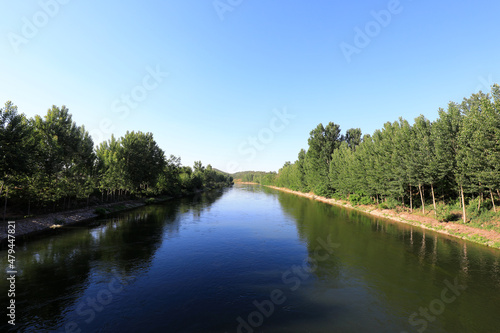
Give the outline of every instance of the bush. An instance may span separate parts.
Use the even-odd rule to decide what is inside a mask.
[[[388,207],[386,203],[381,203],[377,205],[377,208],[382,209],[388,209]]]
[[[354,193],[349,196],[349,202],[353,205],[358,205],[361,199],[361,196],[359,195],[360,194]]]
[[[480,197],[476,197],[475,199],[469,201],[469,203],[466,207],[467,218],[470,220],[478,217],[484,214],[488,214],[488,207],[482,203],[478,211],[478,208]]]
[[[388,209],[394,209],[398,206],[399,202],[395,199],[391,197],[388,198],[387,197],[385,203]]]
[[[156,200],[154,199],[156,198],[149,198],[145,200],[145,204],[147,205],[154,204]]]
[[[332,196],[333,199],[340,200],[341,198],[341,193],[339,192],[335,192]]]
[[[106,214],[107,212],[107,210],[106,209],[102,207],[99,207],[95,209],[94,212],[96,214],[101,216]]]
[[[362,196],[359,203],[362,205],[368,205],[372,204],[372,199],[368,196]]]
[[[456,214],[451,213],[451,206],[442,204],[437,204],[436,214],[437,218],[440,222],[447,222],[456,220]]]

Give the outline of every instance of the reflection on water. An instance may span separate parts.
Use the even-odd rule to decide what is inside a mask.
[[[149,206],[97,221],[91,226],[74,227],[55,235],[19,246],[16,253],[18,272],[16,287],[17,330],[32,332],[44,331],[121,332],[257,332],[374,332],[401,331],[416,332],[425,328],[429,332],[495,332],[500,324],[500,255],[499,251],[392,222],[259,186],[243,185],[221,191],[214,191],[158,205]],[[443,288],[449,288],[447,283],[468,287],[450,303],[440,302]],[[420,309],[442,303],[444,307],[429,319],[419,313]],[[7,268],[7,255],[3,250],[0,261]],[[4,278],[0,283],[1,290],[7,290],[7,282]],[[7,304],[6,292],[0,295],[2,304]],[[13,329],[4,320],[0,329]]]

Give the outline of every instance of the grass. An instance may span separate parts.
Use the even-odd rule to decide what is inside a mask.
[[[475,234],[472,235],[468,237],[468,238],[473,241],[480,243],[485,244],[489,243],[489,240],[486,238],[482,236]]]
[[[121,211],[119,210],[123,210],[127,207],[125,205],[121,204],[119,205],[112,206],[111,208],[110,208],[112,212]]]

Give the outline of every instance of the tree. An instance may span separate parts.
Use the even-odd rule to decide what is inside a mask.
[[[298,181],[297,179],[298,186],[298,190],[302,192],[307,192],[309,188],[306,180],[305,169],[306,151],[303,149],[301,149],[298,155],[298,158],[296,162],[295,161],[296,166],[296,170]]]
[[[338,148],[343,140],[343,138],[340,134],[340,127],[332,122],[330,122],[325,128],[321,123],[313,130],[310,133],[310,137],[308,141],[309,147],[306,155],[305,164],[305,172],[307,184],[312,191],[318,195],[327,196],[333,194],[328,177],[329,171],[329,166],[334,150]]]
[[[447,190],[448,197],[457,192],[457,161],[456,157],[459,149],[458,136],[462,123],[463,118],[459,107],[456,103],[450,102],[446,111],[440,108],[438,112],[439,116],[432,126],[432,140],[435,150],[434,170],[436,174],[437,180],[441,185],[442,188]]]
[[[50,200],[55,201],[63,197],[68,199],[68,207],[71,196],[87,195],[92,187],[92,170],[95,159],[95,155],[93,149],[93,141],[83,126],[78,126],[72,121],[72,117],[65,105],[60,108],[53,106],[47,113],[44,118],[36,116],[34,120],[35,135],[37,142],[37,154],[36,167],[42,171],[42,177],[41,182],[50,189]]]
[[[431,140],[431,123],[422,115],[415,119],[415,123],[412,128],[410,142],[411,151],[408,157],[408,165],[411,171],[409,175],[410,183],[417,184],[421,201],[422,211],[425,215],[425,197],[424,190],[426,184],[433,184],[436,177],[434,170],[434,149]],[[433,188],[432,186],[433,202],[436,209]]]
[[[125,169],[125,165],[123,162],[123,150],[121,144],[121,139],[117,139],[112,135],[108,142],[102,142],[96,150],[97,160],[97,171],[99,182],[99,188],[101,191],[103,199],[105,189],[107,192],[107,200],[110,194],[115,194],[118,189],[120,193],[123,189],[124,193],[132,191],[133,187],[129,180],[126,178]]]
[[[1,159],[0,166],[0,195],[2,194],[4,187],[6,188],[4,210],[4,221],[5,217],[10,183],[14,184],[24,182],[31,169],[29,166],[31,160],[29,153],[33,147],[33,142],[31,139],[31,128],[23,114],[18,114],[18,108],[10,101],[6,101],[4,108],[0,108],[0,155]]]
[[[17,107],[10,101],[6,101],[4,108],[0,108],[0,155],[1,159],[0,168],[0,182],[1,180],[0,194],[1,194],[5,183],[10,179],[16,176],[29,171],[29,142],[31,134],[31,129],[24,115],[18,113]]]
[[[460,149],[457,156],[457,164],[461,182],[469,193],[479,193],[478,211],[480,208],[484,192],[489,191],[494,205],[493,189],[499,187],[500,181],[500,113],[495,102],[489,95],[480,92],[464,100],[461,105],[461,110],[464,116],[463,121],[463,125],[459,134],[459,139]]]
[[[347,142],[348,146],[351,150],[355,150],[357,146],[359,146],[361,142],[362,138],[362,133],[360,128],[352,128],[346,131],[345,140]]]
[[[124,167],[125,179],[130,182],[134,191],[147,191],[148,187],[156,184],[159,176],[166,164],[163,150],[158,146],[153,137],[153,133],[133,132],[127,132],[121,141],[122,152],[120,157]]]
[[[165,166],[163,171],[160,175],[158,179],[157,188],[160,193],[166,193],[170,195],[179,195],[181,190],[181,174],[182,170],[181,165],[181,158],[173,155],[170,155],[169,159],[166,160]]]

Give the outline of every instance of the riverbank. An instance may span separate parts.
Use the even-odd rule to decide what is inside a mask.
[[[315,195],[312,193],[306,193],[295,191],[289,189],[274,186],[266,185],[267,187],[281,191],[297,195],[319,201],[329,204],[351,209],[369,214],[373,216],[385,218],[398,222],[407,224],[434,231],[443,234],[458,238],[464,239],[487,246],[500,249],[500,233],[492,230],[488,230],[480,229],[453,222],[441,222],[433,218],[421,216],[405,212],[398,212],[388,209],[379,209],[372,205],[368,205],[352,206],[349,202],[340,200],[332,199]]]
[[[64,211],[36,216],[15,221],[15,236],[17,240],[51,231],[60,228],[84,222],[113,213],[132,209],[146,205],[146,200],[133,200],[100,205],[74,210]],[[7,221],[0,223],[2,226],[0,229],[0,247],[6,243],[8,235],[7,232]],[[158,202],[163,201],[169,199],[158,200]],[[96,213],[100,211],[102,213]]]
[[[173,199],[173,197],[156,197],[158,198],[140,199],[110,203],[73,210],[64,211],[41,215],[23,219],[15,220],[15,233],[16,241],[21,240],[26,240],[30,237],[45,234],[60,228],[90,221],[96,218],[103,217],[109,214],[130,210],[153,203],[159,203]],[[8,237],[8,221],[0,222],[0,247],[6,246]],[[199,190],[185,195],[191,195],[213,189]]]

